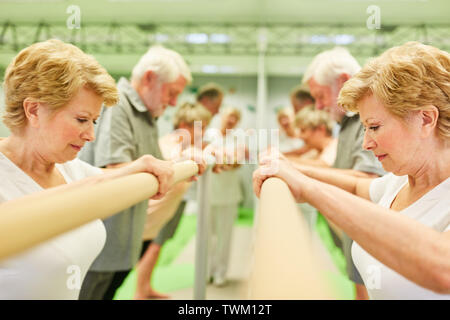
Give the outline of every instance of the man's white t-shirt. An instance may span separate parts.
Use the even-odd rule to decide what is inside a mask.
[[[396,299],[418,299],[422,300],[427,299],[450,299],[450,294],[437,294],[432,291],[422,287],[407,279],[395,271],[389,268],[377,260],[368,253],[355,242],[352,244],[352,254],[353,260],[363,279],[371,299],[381,299],[385,300]],[[439,232],[450,231],[450,178],[447,179],[423,196],[418,201],[399,212]],[[390,208],[391,204],[400,190],[408,183],[408,176],[397,176],[390,173],[373,181],[370,186],[370,197],[372,201],[386,208]],[[386,221],[386,228],[389,228],[389,221]]]
[[[84,278],[91,264],[103,248],[106,238],[106,232],[102,220],[96,220],[78,228],[51,239],[32,248],[4,260],[0,260],[0,300],[31,299],[78,299],[81,286]],[[41,186],[0,152],[0,169],[2,180],[0,186],[0,203],[44,190]],[[90,176],[102,173],[101,169],[92,166],[78,159],[55,165],[68,183]]]

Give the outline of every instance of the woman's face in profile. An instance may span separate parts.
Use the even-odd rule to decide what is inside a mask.
[[[50,162],[61,163],[72,160],[76,157],[78,153],[86,143],[95,140],[94,127],[95,122],[100,115],[103,99],[90,89],[82,88],[69,102],[66,106],[60,108],[54,111],[50,111],[45,105],[41,105],[41,109],[37,134],[37,142],[38,146],[37,151],[43,158]]]
[[[428,156],[423,153],[424,146],[420,135],[421,129],[421,123],[419,117],[413,114],[406,120],[403,120],[396,116],[390,113],[378,99],[372,95],[364,97],[358,104],[358,108],[360,113],[360,119],[365,129],[363,148],[372,152],[381,163],[384,169],[397,175],[405,175],[411,173]]]
[[[314,142],[314,138],[313,140],[314,134],[314,129],[307,127],[299,127],[299,138],[302,139],[305,143],[306,144],[315,147]]]

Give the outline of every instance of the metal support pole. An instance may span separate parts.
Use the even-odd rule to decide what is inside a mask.
[[[267,147],[267,143],[268,139],[267,132],[262,130],[267,128],[267,78],[265,64],[265,55],[267,50],[268,42],[267,38],[268,30],[265,28],[260,28],[258,34],[257,44],[259,55],[258,54],[257,75],[257,95],[256,124],[258,140],[258,153]],[[255,215],[255,221],[257,218],[257,211],[258,201],[257,197],[253,194],[254,211]]]
[[[211,168],[208,168],[203,175],[199,177],[198,181],[197,192],[198,213],[197,220],[196,242],[195,261],[195,271],[194,294],[194,300],[204,300],[206,297],[207,265],[208,241],[208,220],[210,212],[209,196]]]
[[[259,55],[258,54],[257,77],[257,109],[256,113],[257,117],[257,129],[263,129],[267,127],[266,107],[267,103],[267,79],[265,67],[265,56],[267,49],[267,28],[260,28],[258,38],[258,43],[257,43]]]

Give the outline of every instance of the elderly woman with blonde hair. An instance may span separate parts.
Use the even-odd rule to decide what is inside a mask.
[[[329,219],[344,230],[353,239],[352,256],[372,299],[450,299],[450,103],[450,55],[442,50],[415,42],[409,42],[401,46],[392,48],[370,62],[358,73],[344,84],[339,97],[339,104],[348,110],[357,111],[366,130],[363,147],[373,152],[389,174],[377,179],[352,177],[335,173],[317,178],[310,178],[306,169],[280,159],[280,170],[275,174],[287,183],[297,201],[310,203]],[[259,169],[254,173],[254,188],[258,196],[263,182],[268,176]],[[262,166],[267,166],[272,159],[262,159]]]
[[[142,157],[123,168],[105,172],[75,158],[86,143],[94,140],[94,124],[100,113],[103,104],[110,106],[118,102],[118,94],[114,80],[96,60],[76,47],[58,40],[49,40],[26,47],[16,56],[6,70],[4,85],[6,106],[4,122],[11,132],[11,136],[0,140],[0,170],[2,177],[0,192],[0,203],[54,187],[64,190],[111,179],[137,172],[148,172],[156,175],[160,183],[158,198],[164,195],[167,190],[173,171],[171,163],[159,160],[149,156]],[[0,262],[0,299],[78,299],[80,288],[67,285],[69,269],[75,266],[79,272],[80,287],[89,267],[104,246],[106,236],[105,229],[101,220],[96,220]]]
[[[144,243],[141,258],[137,266],[137,276],[136,291],[133,299],[142,299],[169,298],[169,295],[156,291],[152,286],[152,275],[162,247],[166,241],[172,238],[176,231],[180,222],[187,201],[191,198],[195,198],[195,190],[189,181],[182,181],[171,188],[163,199],[157,200],[150,200],[147,211],[147,217],[143,233],[143,237]],[[164,159],[175,161],[185,157],[182,152],[191,153],[197,152],[201,155],[202,151],[202,136],[212,117],[212,113],[198,103],[195,104],[186,102],[181,105],[175,114],[173,119],[174,131],[160,138],[158,142]]]
[[[222,166],[223,170],[216,171],[213,169],[214,174],[211,179],[210,186],[211,191],[209,200],[210,204],[208,243],[208,280],[217,286],[222,286],[226,284],[233,229],[234,222],[237,216],[239,204],[243,198],[240,182],[239,169],[240,165],[244,162],[247,153],[245,145],[241,139],[243,131],[235,129],[241,119],[241,114],[240,110],[234,107],[225,107],[221,113],[221,129],[216,131],[211,143],[206,150],[210,147],[214,152],[217,163]]]
[[[295,161],[295,162],[317,166],[331,167],[335,161],[337,149],[337,139],[332,136],[332,131],[335,124],[328,112],[316,109],[313,104],[305,107],[296,114],[295,121],[296,126],[300,131],[299,136],[311,150],[299,157],[295,156],[287,156],[289,160]]]
[[[293,110],[289,107],[278,109],[277,114],[277,121],[280,129],[279,140],[279,145],[278,147],[281,152],[288,154],[293,151],[295,151],[304,146],[303,141],[299,138],[299,134],[298,130],[295,126],[295,115]]]

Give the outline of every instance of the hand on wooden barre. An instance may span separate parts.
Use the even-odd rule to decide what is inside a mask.
[[[259,153],[258,156],[259,163],[265,163],[269,161],[279,159],[288,160],[286,156],[281,153],[277,148],[270,146],[267,149]]]
[[[278,159],[270,157],[260,159],[260,165],[258,169],[253,172],[253,188],[256,195],[259,199],[261,187],[265,180],[271,177],[277,177],[283,180],[288,186],[296,202],[305,202],[304,196],[312,179],[306,176],[295,168],[288,160],[282,159]]]
[[[165,195],[173,183],[172,183],[174,172],[173,166],[173,162],[171,161],[160,160],[150,155],[145,155],[132,162],[127,166],[123,167],[123,169],[127,170],[127,174],[142,172],[146,172],[152,174],[157,178],[159,185],[158,192],[150,198],[154,200],[161,199]]]
[[[142,201],[151,198],[158,193],[162,196],[172,184],[186,179],[198,173],[198,167],[192,160],[174,164],[170,161],[162,161],[150,156],[143,156],[135,161],[116,169],[108,170],[104,173],[57,187],[48,189],[5,202],[0,205],[0,256],[0,260],[8,256],[19,252],[58,235],[81,226],[96,219],[104,219]],[[162,180],[163,188],[159,188],[161,184],[158,179]]]
[[[215,173],[220,173],[224,171],[228,171],[236,169],[240,167],[243,162],[244,164],[247,156],[247,151],[245,146],[236,146],[236,148],[228,148],[225,146],[211,146],[211,148],[206,150],[211,156],[215,158],[215,164],[211,170]]]
[[[203,150],[200,149],[195,147],[190,147],[182,151],[181,156],[180,158],[176,160],[177,162],[182,161],[191,160],[195,162],[198,166],[198,176],[202,175],[205,171],[207,167],[207,163]],[[197,180],[197,176],[193,176],[187,181],[195,181]]]

